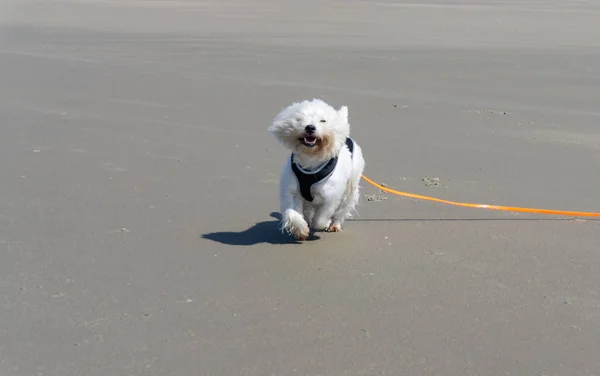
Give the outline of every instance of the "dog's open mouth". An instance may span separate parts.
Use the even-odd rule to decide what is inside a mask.
[[[316,137],[307,135],[301,139],[302,144],[308,147],[314,147],[317,143],[318,139]]]

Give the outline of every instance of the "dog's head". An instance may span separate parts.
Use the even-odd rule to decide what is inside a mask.
[[[320,99],[314,99],[310,101],[295,102],[281,111],[275,118],[269,130],[285,147],[289,149],[306,164],[316,164],[336,156],[349,136],[350,128],[348,121],[348,107],[342,106],[338,111]]]

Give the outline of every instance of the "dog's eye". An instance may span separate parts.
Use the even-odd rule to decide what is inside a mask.
[[[327,121],[323,119],[319,121],[322,123],[325,123]]]

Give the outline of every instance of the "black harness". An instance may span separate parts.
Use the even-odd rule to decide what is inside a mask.
[[[329,160],[323,168],[313,174],[308,174],[301,171],[293,160],[293,153],[291,159],[291,167],[297,179],[302,197],[307,201],[312,202],[314,198],[311,193],[311,189],[313,185],[329,177],[334,170],[337,164],[338,156],[336,156]],[[353,157],[354,144],[351,138],[347,137],[345,143]]]

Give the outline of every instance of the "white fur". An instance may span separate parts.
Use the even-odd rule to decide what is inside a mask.
[[[332,174],[328,178],[312,186],[313,201],[309,202],[301,196],[297,180],[292,170],[289,154],[287,157],[280,181],[280,193],[281,229],[300,240],[304,240],[309,236],[309,228],[327,231],[340,231],[344,220],[350,217],[359,200],[360,180],[365,164],[361,149],[354,139],[353,157],[344,142],[350,133],[350,126],[348,122],[348,109],[344,106],[337,110],[318,98],[308,101],[296,102],[281,111],[275,118],[269,130],[287,149],[294,153],[296,163],[304,169],[309,170],[317,168],[334,156],[338,155],[338,162]],[[300,140],[305,134],[306,125],[314,125],[317,129],[315,135],[322,140],[328,140],[328,147],[318,148],[308,148]]]

